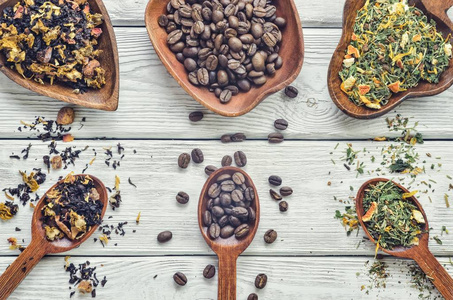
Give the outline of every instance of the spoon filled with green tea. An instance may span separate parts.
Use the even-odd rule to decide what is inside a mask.
[[[382,178],[375,178],[364,183],[359,190],[356,199],[356,209],[359,222],[370,240],[386,253],[393,256],[415,260],[422,270],[446,299],[453,299],[453,279],[435,257],[428,248],[429,234],[429,227],[426,215],[421,205],[415,197],[416,191],[410,192],[402,186],[390,180]]]
[[[44,256],[48,254],[66,252],[79,246],[88,239],[101,223],[108,204],[108,198],[106,189],[103,183],[95,177],[90,175],[74,175],[70,174],[65,178],[59,181],[47,191],[36,205],[32,219],[32,235],[31,242],[12,264],[6,269],[0,277],[0,300],[6,299]]]
[[[257,191],[250,176],[241,169],[233,167],[224,167],[212,173],[205,183],[200,196],[198,210],[198,220],[200,229],[204,239],[211,248],[217,255],[219,259],[218,286],[218,300],[236,300],[236,261],[240,254],[250,245],[257,231],[260,217],[260,206]]]

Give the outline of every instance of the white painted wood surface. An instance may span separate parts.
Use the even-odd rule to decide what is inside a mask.
[[[128,221],[124,238],[113,234],[110,244],[104,248],[91,240],[69,254],[73,263],[81,263],[88,259],[98,267],[98,277],[108,275],[107,287],[98,289],[97,299],[216,299],[216,278],[207,281],[201,274],[206,263],[216,264],[216,259],[199,234],[196,213],[199,192],[206,178],[203,169],[206,164],[219,165],[223,155],[242,149],[247,155],[249,161],[245,169],[252,176],[259,191],[262,210],[260,228],[254,241],[238,262],[238,299],[245,299],[250,292],[257,292],[262,299],[417,299],[418,291],[411,286],[406,261],[387,258],[390,276],[387,281],[387,288],[372,288],[368,294],[360,288],[370,284],[365,263],[373,260],[374,247],[359,234],[347,237],[344,229],[334,217],[336,209],[342,211],[345,205],[334,198],[347,201],[364,181],[378,174],[367,174],[357,177],[343,167],[339,159],[346,143],[352,141],[355,149],[368,149],[365,171],[376,169],[381,161],[380,149],[386,144],[366,141],[376,136],[389,135],[384,118],[367,121],[354,120],[341,113],[330,100],[326,83],[328,65],[341,33],[340,25],[344,0],[313,1],[295,0],[304,28],[306,54],[302,72],[294,84],[300,91],[299,97],[293,100],[286,98],[282,92],[269,97],[252,112],[239,118],[229,119],[212,114],[190,98],[168,74],[155,53],[147,36],[142,20],[147,0],[105,0],[115,27],[120,54],[121,92],[119,110],[113,113],[77,108],[73,133],[77,140],[70,144],[59,143],[59,148],[71,145],[78,149],[90,146],[76,162],[76,166],[64,171],[51,171],[46,182],[39,190],[40,195],[59,177],[72,170],[79,173],[93,157],[93,148],[97,149],[98,157],[86,172],[100,177],[108,186],[113,187],[115,174],[121,178],[122,207],[115,211],[108,209],[106,223],[115,225],[119,222]],[[440,236],[442,225],[453,232],[453,208],[445,208],[444,193],[448,194],[453,205],[453,192],[447,189],[451,181],[446,175],[453,176],[452,140],[453,88],[435,97],[408,100],[389,116],[399,113],[420,122],[419,129],[429,141],[417,147],[427,171],[412,184],[413,189],[424,189],[420,182],[430,182],[434,190],[419,197],[428,215],[432,237],[439,236],[444,244],[429,241],[431,250],[453,275],[449,259],[453,254],[453,234]],[[21,120],[29,122],[39,115],[53,120],[63,103],[34,94],[12,83],[4,76],[0,77],[0,188],[12,187],[20,182],[19,170],[30,171],[41,164],[42,156],[47,154],[47,143],[26,139],[34,135],[16,130]],[[64,256],[46,257],[9,299],[69,299],[68,276],[63,271]],[[9,249],[6,239],[13,236],[29,244],[32,209],[22,206],[17,216],[9,222],[0,222],[0,271],[13,261],[18,252]],[[280,175],[295,191],[288,199],[290,210],[286,213],[280,213],[276,202],[270,199],[267,179],[270,174]],[[126,149],[126,155],[117,171],[104,165],[103,147],[115,146],[119,141]],[[197,147],[204,151],[206,159],[202,165],[191,164],[187,170],[179,170],[176,162],[178,155]],[[289,121],[290,126],[284,133],[288,140],[279,145],[269,145],[265,138],[273,130],[273,120],[282,117]],[[244,132],[250,140],[239,144],[221,144],[218,140],[223,133]],[[269,284],[263,291],[256,291],[253,284],[255,276],[261,272],[269,274]],[[12,152],[18,154],[29,142],[33,144],[28,161],[8,159]],[[181,289],[173,283],[172,274],[181,270],[189,277],[189,284]],[[266,245],[263,240],[264,231],[271,228],[278,232],[280,238],[272,245]],[[156,235],[163,230],[173,230],[174,238],[165,245],[157,244]],[[194,110],[203,110],[206,114],[202,122],[190,123],[187,115]],[[175,195],[180,190],[188,192],[191,198],[185,207],[176,203]],[[87,118],[84,127],[77,131],[82,116]],[[441,162],[443,167],[431,171],[430,166]],[[134,223],[140,211],[142,216],[139,226]],[[373,154],[377,159],[374,164],[369,159]],[[127,183],[129,176],[137,188]],[[103,137],[110,139],[103,141],[91,140]],[[338,141],[341,145],[330,155]],[[432,158],[424,157],[424,153],[432,153]],[[435,291],[428,299],[433,299],[438,295]],[[87,298],[76,294],[73,299]],[[406,178],[403,183],[408,185],[411,179]],[[392,174],[379,174],[391,178]]]

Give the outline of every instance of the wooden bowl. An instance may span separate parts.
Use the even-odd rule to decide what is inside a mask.
[[[298,13],[293,0],[282,0],[274,1],[273,5],[277,6],[277,15],[287,20],[287,25],[282,31],[283,38],[280,50],[280,54],[283,59],[283,66],[276,73],[273,77],[269,77],[267,83],[260,87],[253,87],[248,93],[240,93],[232,98],[230,102],[226,104],[222,104],[216,96],[205,87],[198,87],[191,84],[188,79],[188,74],[183,65],[176,59],[175,55],[169,48],[167,44],[167,34],[165,30],[159,26],[157,21],[159,16],[166,13],[167,0],[150,0],[147,6],[145,14],[145,21],[148,34],[157,54],[168,71],[183,88],[189,94],[198,102],[214,112],[224,116],[233,117],[242,115],[248,113],[269,95],[282,89],[294,81],[300,72],[303,63],[304,51],[302,28]]]
[[[81,94],[72,93],[74,89],[56,81],[53,85],[48,84],[42,85],[32,80],[24,78],[16,71],[5,66],[6,57],[0,52],[0,70],[9,78],[23,87],[42,95],[63,101],[91,108],[112,111],[116,110],[118,106],[119,96],[119,61],[116,41],[112,25],[106,8],[101,0],[88,0],[89,5],[94,12],[101,13],[105,19],[101,26],[103,33],[98,40],[99,43],[98,48],[104,51],[99,60],[102,66],[106,71],[106,83],[100,90],[90,89],[85,93]],[[0,0],[0,11],[8,7],[15,5],[19,0]]]
[[[418,86],[401,93],[393,94],[388,103],[379,110],[375,110],[362,106],[358,106],[349,100],[347,95],[340,90],[341,81],[339,74],[342,68],[345,51],[350,43],[354,25],[358,10],[364,6],[366,0],[346,0],[343,17],[343,31],[342,36],[331,60],[328,72],[328,85],[330,96],[339,109],[350,116],[361,119],[370,119],[378,117],[387,113],[396,107],[409,97],[419,97],[435,95],[444,91],[450,87],[453,83],[453,63],[450,61],[449,67],[442,73],[439,83],[435,84],[431,84],[423,80],[419,82]],[[447,15],[446,11],[453,6],[453,0],[409,0],[409,5],[414,5],[425,13],[429,19],[434,19],[437,24],[437,30],[446,37],[453,32],[453,24]]]

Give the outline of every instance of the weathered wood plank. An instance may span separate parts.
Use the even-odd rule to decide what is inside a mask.
[[[334,217],[336,209],[343,211],[345,205],[338,200],[346,201],[355,194],[361,184],[368,179],[379,175],[366,173],[380,166],[380,153],[383,143],[367,142],[355,142],[353,146],[357,151],[367,147],[370,152],[363,161],[366,166],[364,175],[357,178],[355,171],[347,171],[339,159],[346,145],[341,143],[334,155],[330,155],[337,142],[285,142],[279,145],[271,145],[263,141],[247,141],[243,143],[226,145],[213,141],[194,142],[190,141],[119,141],[126,149],[126,155],[117,171],[105,165],[102,147],[116,146],[117,141],[78,141],[71,144],[80,149],[88,145],[97,150],[97,158],[87,171],[103,180],[107,186],[113,187],[116,174],[121,180],[122,206],[115,211],[108,209],[106,223],[115,225],[119,222],[128,221],[126,228],[127,233],[123,238],[112,234],[112,240],[106,248],[90,240],[78,249],[71,251],[70,255],[173,255],[212,254],[200,234],[196,218],[199,193],[207,177],[204,173],[204,166],[210,164],[219,166],[221,158],[226,154],[233,155],[234,151],[243,150],[249,158],[245,169],[252,177],[258,189],[262,210],[261,221],[256,238],[245,255],[371,255],[375,248],[370,242],[362,241],[363,233],[347,237],[344,229]],[[425,160],[426,174],[419,175],[410,188],[424,190],[425,186],[416,184],[422,181],[429,182],[435,191],[428,194],[420,193],[419,199],[424,206],[432,229],[431,236],[439,236],[444,244],[439,246],[433,239],[429,245],[436,255],[453,255],[453,234],[440,236],[442,225],[453,231],[453,208],[446,208],[444,197],[445,192],[453,199],[452,191],[448,191],[448,185],[453,182],[445,176],[453,174],[453,159],[451,155],[452,142],[428,142],[418,147],[421,160]],[[8,156],[13,152],[17,153],[27,145],[27,141],[1,141],[0,154],[1,188],[17,185],[21,181],[18,170],[31,172],[33,167],[41,167],[42,156],[48,153],[47,144],[34,142],[27,161],[9,160]],[[17,217],[7,222],[1,222],[0,239],[0,255],[15,255],[18,251],[9,251],[6,239],[13,236],[28,243],[30,235],[30,223],[32,211],[29,207],[21,207]],[[280,213],[276,202],[270,198],[267,178],[273,174],[282,176],[284,185],[291,186],[295,192],[287,199],[290,210],[286,213]],[[189,152],[196,147],[201,148],[205,155],[205,162],[198,165],[191,163],[188,169],[182,170],[177,167],[177,159],[180,153]],[[89,149],[81,154],[73,171],[80,172],[93,157],[93,151]],[[60,176],[68,174],[69,170],[51,171],[46,182],[40,189],[40,195]],[[170,229],[174,234],[173,240],[160,246],[156,240],[157,233]],[[279,234],[278,241],[271,245],[265,245],[263,235],[269,229],[275,229]],[[179,190],[187,192],[191,198],[187,205],[181,206],[174,199]],[[397,176],[385,173],[380,176],[407,178],[402,182],[409,186],[410,176]],[[442,168],[429,169],[432,164],[442,163]],[[135,219],[141,211],[140,225],[135,225]],[[128,183],[128,177],[135,184],[136,189]],[[370,159],[373,154],[377,158],[373,164]],[[330,158],[336,159],[336,166],[331,163]],[[19,227],[23,230],[17,233],[14,227]],[[432,154],[431,158],[424,156],[428,152]],[[136,148],[137,154],[131,152]],[[331,186],[326,185],[331,180]]]
[[[376,120],[365,121],[352,119],[339,111],[330,99],[326,85],[327,70],[330,59],[340,35],[340,30],[336,29],[327,30],[313,29],[306,30],[306,55],[304,67],[301,74],[294,84],[300,91],[299,97],[294,100],[289,99],[281,92],[269,97],[253,111],[245,116],[232,119],[219,116],[209,112],[187,95],[166,71],[152,48],[144,28],[116,28],[119,45],[121,68],[121,97],[118,111],[114,113],[77,108],[77,123],[84,116],[87,120],[85,128],[75,134],[80,138],[110,137],[115,138],[171,138],[194,139],[216,139],[226,132],[245,132],[249,138],[262,139],[272,132],[274,119],[283,117],[289,121],[289,128],[284,132],[287,139],[364,139],[388,133],[384,117]],[[4,75],[0,76],[0,138],[24,138],[24,134],[14,131],[22,120],[30,121],[38,114],[54,119],[58,111],[64,104],[55,100],[36,95],[12,83]],[[437,139],[453,139],[453,125],[450,116],[453,112],[453,88],[435,97],[408,100],[397,110],[404,115],[412,117],[421,123],[421,128],[426,138]],[[206,112],[205,119],[197,123],[191,123],[188,119],[189,112],[201,109]]]
[[[388,264],[387,272],[390,276],[386,281],[386,288],[367,288],[372,284],[368,275],[370,265],[366,266],[367,261],[373,262],[373,257],[348,257],[344,258],[328,257],[252,257],[239,257],[237,278],[238,286],[238,299],[245,299],[252,291],[258,294],[260,299],[322,299],[417,299],[420,292],[412,286],[407,260],[387,259],[383,260]],[[96,299],[182,299],[217,299],[217,276],[209,280],[203,278],[202,271],[207,264],[217,265],[216,257],[181,257],[145,257],[141,258],[121,257],[70,257],[70,262],[79,264],[89,260],[92,266],[97,266],[98,279],[107,276],[108,281],[104,288],[98,286]],[[11,296],[10,300],[35,299],[68,299],[70,291],[68,281],[70,276],[63,271],[64,257],[49,257],[43,259]],[[268,283],[264,289],[259,290],[254,287],[254,279],[258,273],[267,273]],[[173,273],[183,271],[189,280],[185,287],[178,287],[172,280]],[[11,257],[0,257],[0,270],[4,269],[14,259]],[[423,299],[434,299],[440,295],[435,289],[431,294],[425,291],[424,295],[429,297]],[[453,267],[449,265],[448,258],[440,258],[441,263],[447,266],[453,276]],[[72,299],[85,299],[87,295],[76,293]],[[361,290],[362,285],[365,289]]]

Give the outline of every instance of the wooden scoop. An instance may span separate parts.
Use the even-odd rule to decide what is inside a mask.
[[[417,87],[408,89],[407,91],[392,95],[387,104],[378,110],[371,109],[364,106],[358,106],[349,100],[347,95],[340,89],[341,81],[339,73],[343,66],[343,61],[346,50],[351,41],[354,25],[358,10],[364,6],[366,0],[346,0],[343,15],[343,31],[342,36],[331,60],[328,72],[328,87],[331,98],[340,110],[352,117],[362,119],[369,119],[378,117],[392,111],[406,99],[412,97],[419,97],[436,95],[448,89],[453,83],[453,64],[451,60],[448,68],[443,72],[438,83],[436,84],[421,80]],[[408,5],[416,7],[423,11],[430,19],[434,19],[437,24],[437,30],[446,38],[448,35],[453,33],[453,24],[447,14],[447,10],[453,6],[453,0],[409,0]]]
[[[390,255],[405,258],[409,258],[415,260],[422,270],[428,276],[439,291],[446,299],[453,299],[453,279],[437,260],[428,248],[429,234],[429,229],[428,220],[424,211],[421,205],[413,195],[405,201],[412,201],[417,207],[424,217],[425,223],[422,229],[426,231],[419,236],[419,245],[415,245],[409,248],[403,247],[397,247],[391,250],[380,247],[381,250]],[[386,182],[390,180],[383,178],[376,178],[368,181],[363,184],[358,192],[356,199],[356,209],[359,221],[362,227],[370,240],[376,244],[376,242],[368,231],[361,217],[365,214],[363,207],[363,200],[366,190],[370,185],[374,185],[380,182]],[[393,183],[406,193],[410,193],[407,189],[393,181]]]
[[[249,175],[244,171],[235,167],[224,167],[214,172],[207,180],[202,190],[199,201],[198,212],[198,221],[201,232],[206,242],[217,255],[219,259],[218,286],[218,300],[236,300],[236,262],[238,257],[251,243],[257,231],[260,217],[260,208],[258,194],[255,186]],[[208,228],[204,226],[202,219],[203,214],[206,210],[206,204],[209,199],[208,192],[209,187],[215,182],[220,175],[224,174],[228,174],[232,175],[237,172],[242,173],[246,179],[246,185],[254,189],[255,199],[251,206],[256,211],[256,217],[254,224],[250,224],[250,231],[247,237],[240,240],[236,239],[234,235],[227,239],[218,238],[213,241],[208,235]]]
[[[0,277],[0,300],[6,299],[16,288],[41,259],[48,254],[65,252],[77,247],[90,237],[92,233],[96,230],[98,226],[92,226],[90,230],[79,240],[73,241],[65,237],[56,241],[48,241],[41,221],[42,214],[41,211],[45,204],[45,194],[37,204],[34,210],[32,221],[32,239],[30,243],[26,248],[10,266],[5,271]],[[93,181],[96,189],[100,197],[99,201],[103,203],[103,208],[101,218],[103,217],[108,205],[108,198],[106,189],[104,185],[100,180],[93,176],[89,175]],[[46,194],[56,187],[59,184],[63,182],[64,178],[49,189]],[[86,174],[82,174],[77,176],[87,176]]]

